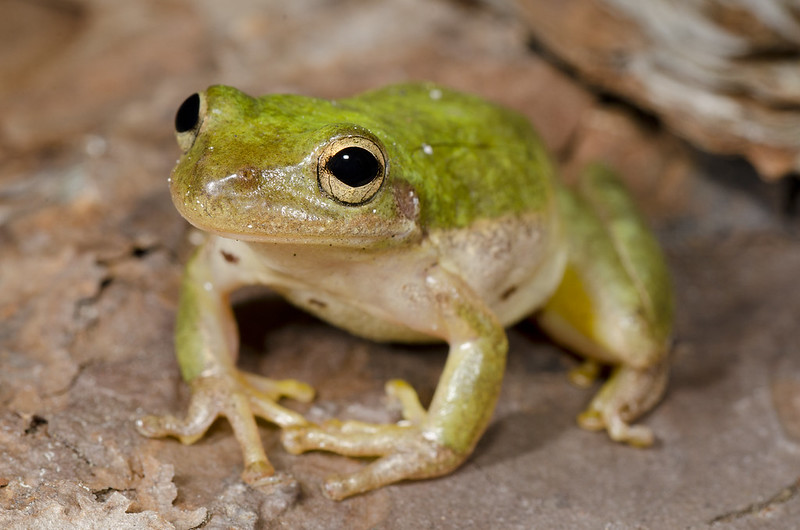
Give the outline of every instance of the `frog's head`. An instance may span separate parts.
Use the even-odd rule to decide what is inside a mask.
[[[183,153],[172,173],[170,181],[173,202],[184,217],[198,228],[231,238],[254,241],[370,246],[403,239],[417,233],[418,206],[414,190],[403,180],[392,174],[392,158],[378,135],[359,124],[359,116],[328,101],[289,95],[277,95],[253,98],[231,87],[213,86],[204,92],[192,95],[179,107],[175,122],[177,139]]]

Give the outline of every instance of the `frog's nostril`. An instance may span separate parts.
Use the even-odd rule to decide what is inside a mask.
[[[198,93],[195,93],[190,96],[182,103],[177,112],[175,118],[175,128],[178,133],[183,133],[194,129],[197,124],[199,119],[200,103],[200,97]]]

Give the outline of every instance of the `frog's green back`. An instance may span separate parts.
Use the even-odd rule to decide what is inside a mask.
[[[369,129],[383,141],[389,155],[390,173],[409,182],[419,195],[422,207],[421,220],[424,226],[432,228],[452,228],[466,226],[475,219],[534,211],[543,212],[552,199],[551,192],[552,167],[539,139],[526,119],[517,113],[490,103],[478,97],[454,91],[429,83],[414,83],[391,86],[333,103],[344,109],[350,109],[362,115],[359,123]]]
[[[366,131],[380,140],[385,147],[389,169],[388,183],[396,190],[409,188],[398,185],[406,181],[417,194],[420,224],[423,229],[464,227],[479,219],[519,213],[545,212],[554,201],[552,193],[552,168],[539,139],[526,119],[520,115],[477,97],[447,89],[431,83],[411,83],[391,86],[346,99],[331,101],[295,95],[279,94],[253,98],[231,87],[211,86],[206,93],[209,111],[204,132],[198,136],[186,163],[175,170],[175,181],[185,183],[178,191],[178,203],[187,202],[186,211],[193,209],[195,198],[208,206],[210,198],[185,195],[185,190],[201,190],[209,182],[223,181],[227,175],[239,172],[245,174],[253,167],[261,171],[285,172],[286,168],[312,168],[306,158],[335,135]],[[271,183],[270,200],[276,204],[291,204],[299,196],[311,196],[310,191],[291,188],[298,181],[287,174]],[[236,204],[222,205],[224,197],[214,197],[221,204],[215,212],[241,209],[242,202],[257,191],[243,188],[252,180],[242,179],[242,185],[231,196]],[[323,205],[305,204],[306,209],[320,218],[354,216],[360,211],[355,208],[324,209]],[[393,202],[380,198],[362,206],[380,212]],[[392,210],[386,210],[386,220],[397,214]]]

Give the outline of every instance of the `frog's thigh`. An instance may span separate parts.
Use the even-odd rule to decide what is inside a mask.
[[[572,298],[569,293],[574,286],[562,286],[540,314],[539,319],[541,325],[554,339],[587,358],[586,363],[572,374],[573,379],[582,378],[589,379],[596,374],[598,362],[614,366],[611,376],[578,419],[581,426],[591,430],[606,429],[612,439],[640,446],[652,445],[653,435],[646,427],[630,426],[631,422],[651,409],[659,401],[666,387],[668,376],[666,345],[659,348],[657,344],[641,339],[636,331],[626,331],[624,323],[613,320],[624,320],[625,316],[621,313],[617,318],[592,313],[592,305],[583,306],[584,314],[579,319],[574,306],[579,297]],[[586,325],[600,321],[612,331],[606,334],[598,327]],[[574,274],[571,270],[566,275],[567,279]]]
[[[612,375],[579,420],[583,428],[606,429],[613,439],[637,445],[650,445],[653,435],[643,427],[630,427],[629,423],[652,408],[664,393],[668,377],[668,356],[672,317],[672,304],[670,284],[663,258],[657,244],[622,187],[610,173],[600,168],[592,168],[584,176],[576,192],[564,189],[560,190],[560,204],[565,220],[569,259],[561,284],[541,312],[539,320],[543,328],[555,339],[590,360],[575,374],[585,379],[591,377],[598,362],[615,366]]]

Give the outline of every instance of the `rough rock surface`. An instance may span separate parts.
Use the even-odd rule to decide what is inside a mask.
[[[647,0],[567,0],[556,2],[536,0],[516,0],[519,12],[531,29],[535,41],[584,79],[657,115],[673,130],[709,151],[746,156],[765,177],[778,177],[800,170],[800,32],[800,4],[795,0]]]
[[[687,528],[785,528],[800,518],[800,330],[800,288],[794,278],[800,262],[796,220],[783,214],[786,189],[761,182],[744,163],[701,155],[624,106],[608,104],[526,48],[527,29],[504,9],[473,2],[402,0],[391,2],[305,0],[292,2],[152,0],[114,4],[100,0],[3,0],[0,21],[0,127],[0,525],[4,528]],[[191,247],[189,230],[170,204],[165,181],[178,151],[171,133],[173,111],[186,95],[211,83],[224,82],[253,93],[285,91],[336,97],[405,79],[430,79],[482,94],[525,112],[537,125],[569,176],[588,160],[602,158],[621,170],[653,219],[673,267],[679,306],[673,380],[665,401],[645,420],[661,438],[654,450],[634,450],[577,428],[574,419],[592,394],[568,385],[565,372],[577,362],[525,323],[512,329],[508,375],[494,420],[468,464],[442,479],[396,485],[337,504],[323,497],[319,488],[325,476],[359,468],[356,460],[321,453],[293,456],[282,450],[275,427],[262,423],[263,442],[275,466],[298,481],[269,495],[240,483],[241,457],[228,425],[221,421],[195,446],[139,437],[132,422],[145,412],[183,412],[187,398],[172,352],[172,330],[181,265]],[[405,377],[429,400],[446,356],[446,348],[379,345],[353,338],[290,308],[269,293],[245,292],[236,306],[244,342],[241,364],[260,373],[306,380],[319,390],[312,405],[288,404],[315,420],[335,416],[381,421],[397,417],[386,405],[382,389],[386,378]]]

